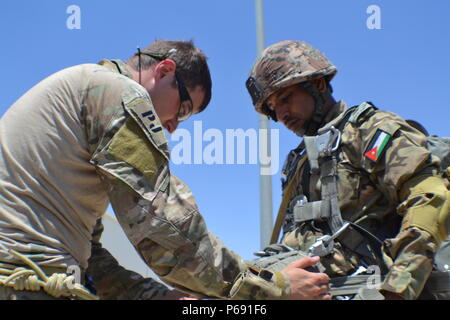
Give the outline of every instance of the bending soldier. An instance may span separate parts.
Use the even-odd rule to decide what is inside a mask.
[[[272,241],[277,242],[279,229],[283,227],[282,244],[306,252],[321,252],[323,269],[331,278],[340,277],[344,282],[352,276],[360,275],[363,279],[376,266],[382,274],[381,287],[370,296],[377,299],[417,299],[421,294],[433,268],[433,257],[441,241],[447,237],[449,226],[449,200],[446,180],[442,178],[439,165],[441,161],[426,149],[426,136],[395,114],[379,110],[369,101],[349,109],[343,101],[335,102],[330,82],[338,70],[324,55],[307,43],[296,41],[282,41],[267,48],[253,66],[246,84],[257,112],[281,122],[290,130],[303,139],[299,146],[289,153],[282,172],[283,197]],[[362,290],[339,297],[361,299]]]
[[[57,72],[35,86],[10,107],[0,121],[0,290],[0,299],[96,298],[82,285],[66,274],[66,268],[75,266],[91,276],[100,299],[159,299],[181,297],[180,293],[123,268],[99,243],[102,227],[100,219],[110,202],[124,231],[142,258],[165,282],[185,292],[201,297],[207,296],[228,299],[281,299],[292,298],[329,299],[328,275],[308,272],[304,269],[317,262],[319,258],[308,258],[295,262],[280,272],[249,268],[240,257],[225,247],[207,228],[188,187],[170,173],[168,143],[163,128],[172,133],[180,122],[205,109],[211,98],[211,78],[204,54],[190,42],[160,40],[134,55],[127,63],[117,60],[104,60],[97,64],[83,64]]]

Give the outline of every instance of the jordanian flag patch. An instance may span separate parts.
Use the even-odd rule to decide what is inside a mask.
[[[377,130],[368,147],[366,150],[364,155],[371,160],[375,162],[378,161],[391,138],[391,135],[380,129],[377,129]]]

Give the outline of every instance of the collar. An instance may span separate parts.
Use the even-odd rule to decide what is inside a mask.
[[[347,104],[342,100],[341,100],[331,107],[331,108],[324,118],[323,124],[326,124],[332,121],[338,117],[340,115],[345,112],[348,108]]]
[[[341,100],[335,104],[326,115],[324,119],[323,124],[319,130],[318,129],[318,134],[320,134],[328,130],[331,126],[335,126],[336,127],[344,117],[345,116],[345,112],[348,108],[347,104],[342,100]]]
[[[103,66],[114,72],[117,72],[131,79],[132,79],[132,75],[129,70],[127,66],[124,62],[119,59],[104,59],[97,63]]]

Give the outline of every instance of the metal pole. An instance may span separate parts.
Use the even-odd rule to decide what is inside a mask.
[[[267,164],[260,162],[260,245],[262,249],[269,245],[273,224],[272,184],[272,175],[266,173],[271,171],[271,161]],[[263,7],[262,0],[255,0],[256,16],[257,52],[257,56],[260,56],[265,47],[263,12]],[[267,116],[259,115],[259,134],[266,134],[267,147],[266,148],[269,160],[271,156],[270,152],[271,148],[270,143],[271,140],[270,135],[270,125]],[[260,161],[261,159],[261,139],[259,139],[259,149]]]

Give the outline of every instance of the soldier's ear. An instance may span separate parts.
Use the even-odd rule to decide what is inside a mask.
[[[321,93],[325,92],[326,88],[327,88],[327,84],[324,78],[322,78],[318,79],[312,80],[312,82]]]
[[[164,60],[159,62],[156,67],[155,70],[158,76],[158,78],[162,78],[168,75],[172,75],[175,73],[176,67],[176,62],[171,59],[166,59]]]

